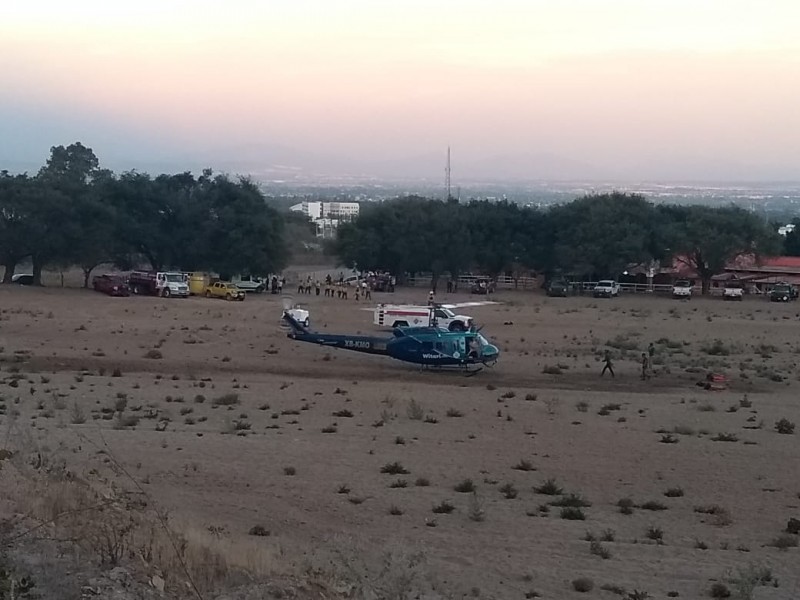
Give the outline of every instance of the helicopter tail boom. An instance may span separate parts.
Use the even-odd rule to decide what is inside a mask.
[[[358,336],[331,334],[324,334],[312,332],[287,313],[284,313],[283,319],[289,324],[291,331],[287,336],[295,340],[330,347],[377,355],[387,355],[387,339],[364,336]]]

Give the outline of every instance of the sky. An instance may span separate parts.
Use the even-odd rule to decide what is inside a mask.
[[[93,148],[104,166],[118,170],[180,171],[200,164],[236,172],[442,177],[447,146],[451,146],[453,180],[478,177],[554,179],[687,180],[800,180],[800,3],[796,0],[405,0],[393,3],[387,0],[102,0],[7,0],[0,5],[0,169],[35,169],[44,162],[51,146],[79,141]]]

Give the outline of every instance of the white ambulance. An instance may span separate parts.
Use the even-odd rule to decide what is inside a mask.
[[[374,324],[383,327],[430,327],[434,318],[438,327],[453,331],[465,331],[472,327],[473,321],[471,317],[464,315],[458,315],[448,308],[440,305],[429,306],[409,305],[391,305],[381,304],[374,310]]]

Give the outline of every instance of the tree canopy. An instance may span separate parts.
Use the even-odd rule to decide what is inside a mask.
[[[589,195],[544,211],[507,202],[490,203],[485,201],[462,204],[411,197],[369,206],[353,223],[342,225],[334,249],[344,264],[370,270],[384,269],[400,274],[407,272],[432,272],[435,283],[441,273],[446,271],[453,275],[473,269],[491,276],[522,268],[548,273],[565,273],[588,278],[616,277],[632,264],[646,264],[676,257],[697,272],[706,289],[713,275],[722,271],[726,262],[740,253],[771,254],[779,251],[774,232],[753,214],[735,207],[676,206],[654,205],[638,194],[613,193]]]
[[[47,162],[35,176],[0,173],[0,264],[5,266],[4,282],[10,281],[17,264],[28,256],[32,263],[35,283],[40,283],[42,268],[76,265],[83,269],[86,286],[92,270],[102,263],[114,263],[124,268],[146,263],[154,269],[208,270],[228,274],[242,273],[265,274],[281,269],[288,259],[283,216],[267,204],[258,187],[247,178],[232,179],[206,170],[197,179],[190,173],[152,176],[131,171],[118,175],[99,168],[99,161],[90,148],[76,144],[53,147]]]

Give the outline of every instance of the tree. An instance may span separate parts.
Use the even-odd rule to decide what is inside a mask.
[[[613,193],[585,196],[570,203],[553,208],[548,216],[549,225],[555,232],[551,265],[593,278],[616,277],[631,263],[639,264],[663,256],[664,248],[655,233],[658,228],[657,217],[654,207],[638,194]]]
[[[718,208],[705,206],[664,206],[657,207],[662,226],[667,230],[671,249],[677,259],[697,272],[701,279],[703,295],[708,293],[713,276],[723,271],[727,262],[741,254],[753,254],[757,256],[770,256],[780,251],[780,244],[777,233],[771,231],[761,219],[744,209],[734,206]]]
[[[35,200],[36,189],[35,181],[26,174],[13,176],[4,170],[0,175],[0,262],[5,268],[3,283],[10,283],[18,263],[30,254],[33,238],[31,213]]]
[[[793,230],[787,233],[783,242],[783,251],[786,256],[800,256],[800,219],[795,219],[791,222],[796,226]]]

